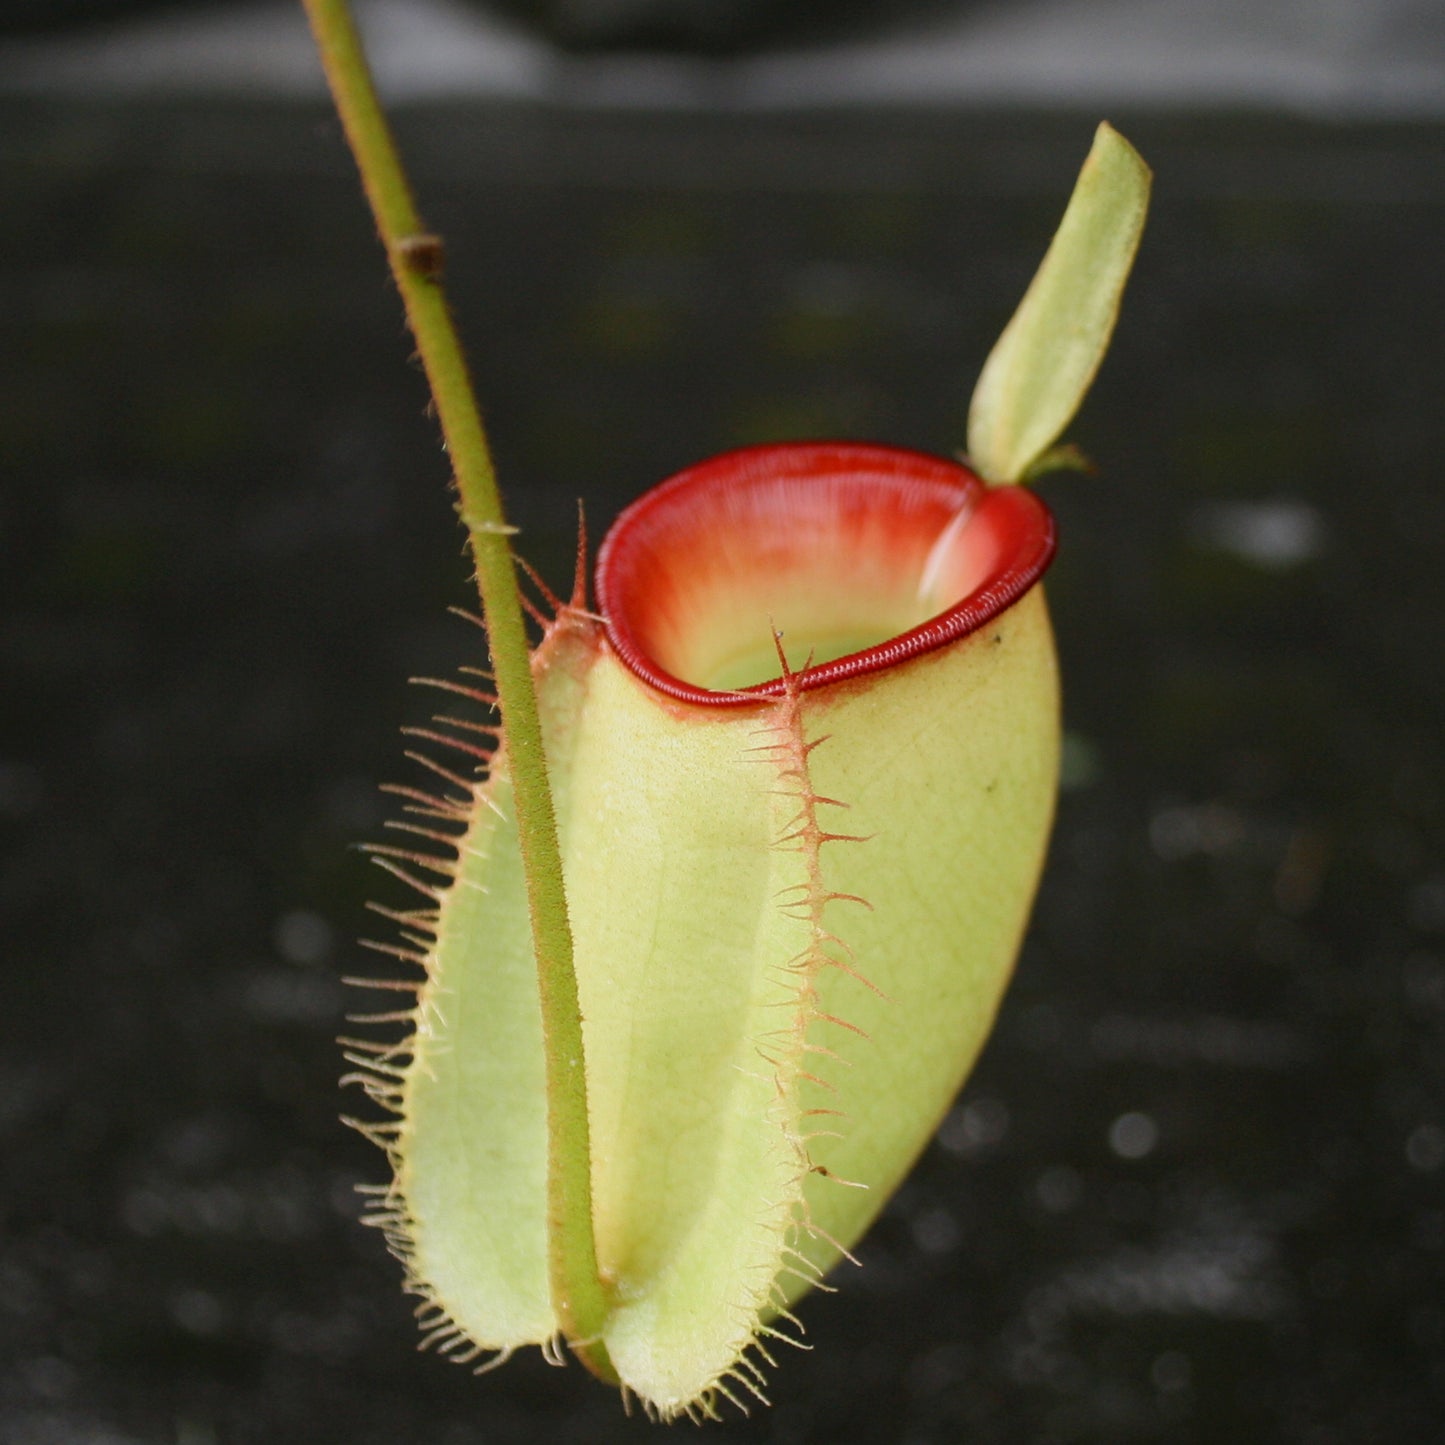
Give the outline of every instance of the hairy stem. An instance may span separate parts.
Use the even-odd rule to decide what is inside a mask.
[[[548,1093],[548,1239],[550,1286],[559,1324],[575,1350],[595,1372],[611,1379],[611,1367],[600,1339],[608,1307],[598,1274],[592,1216],[589,1128],[582,1030],[559,848],[512,551],[489,449],[462,349],[441,286],[442,242],[426,230],[419,217],[346,0],[303,0],[333,95],[428,378],[458,488],[460,516],[468,528],[506,734],[541,996]]]

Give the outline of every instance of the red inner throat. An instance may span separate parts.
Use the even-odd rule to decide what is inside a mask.
[[[741,706],[784,691],[779,645],[800,688],[809,689],[872,673],[969,635],[1015,601],[1043,574],[1056,549],[1053,517],[1036,495],[1018,486],[991,488],[959,463],[902,449],[845,443],[801,443],[746,448],[702,462],[652,489],[622,513],[604,540],[597,563],[596,590],[611,644],[628,667],[646,683],[679,700],[711,706]]]

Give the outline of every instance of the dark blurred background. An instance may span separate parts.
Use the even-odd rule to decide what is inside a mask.
[[[875,5],[379,2],[361,7],[429,222],[448,239],[451,282],[524,553],[560,586],[569,575],[577,497],[597,529],[644,486],[715,450],[755,440],[844,435],[946,452],[961,444],[972,378],[1045,247],[1098,118],[1107,114],[1157,169],[1154,211],[1113,353],[1073,434],[1103,470],[1047,482],[1064,540],[1050,583],[1066,677],[1066,792],[1035,922],[994,1038],[958,1107],[833,1294],[802,1307],[813,1351],[780,1362],[771,1409],[708,1430],[717,1442],[1432,1442],[1445,1419],[1445,792],[1440,262],[1445,201],[1445,11],[1408,0],[1186,5],[1183,0]],[[483,1380],[418,1354],[396,1267],[357,1221],[356,1183],[383,1178],[382,1160],[338,1124],[342,974],[363,971],[364,899],[395,896],[349,845],[379,834],[383,779],[413,781],[396,727],[430,711],[405,678],[478,661],[479,635],[446,612],[471,596],[441,455],[399,311],[298,17],[288,3],[11,0],[0,8],[0,848],[0,1439],[11,1445],[450,1445],[657,1438],[582,1374],[522,1358]]]

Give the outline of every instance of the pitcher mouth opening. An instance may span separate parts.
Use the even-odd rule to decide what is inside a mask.
[[[627,667],[648,685],[682,702],[739,707],[783,694],[787,685],[777,652],[781,646],[795,686],[806,691],[874,673],[967,636],[1004,611],[1039,579],[1056,551],[1054,518],[1036,495],[1020,486],[991,487],[958,462],[907,450],[853,443],[788,443],[735,450],[694,465],[649,491],[620,514],[600,547],[595,590],[610,643]]]

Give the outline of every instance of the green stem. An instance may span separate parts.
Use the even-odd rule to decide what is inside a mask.
[[[462,349],[440,283],[442,246],[419,217],[346,0],[303,0],[330,86],[428,378],[460,495],[459,513],[468,528],[506,734],[541,995],[548,1096],[548,1240],[550,1285],[559,1325],[573,1347],[594,1372],[613,1377],[601,1337],[608,1309],[598,1272],[592,1217],[589,1128],[582,1029],[559,847],[515,567],[494,468]]]

